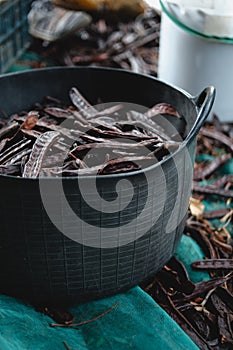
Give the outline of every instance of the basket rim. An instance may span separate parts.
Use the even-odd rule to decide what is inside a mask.
[[[75,180],[80,179],[85,180],[98,178],[98,180],[103,180],[116,178],[121,179],[128,177],[138,176],[152,171],[156,168],[168,162],[178,154],[182,152],[197,136],[194,133],[183,140],[177,150],[160,161],[144,169],[132,171],[125,173],[114,174],[104,175],[85,175],[54,177],[51,176],[45,177],[24,178],[17,176],[2,174],[0,174],[0,177],[22,181],[22,180],[31,181],[53,181],[57,179],[61,179],[65,181],[70,180],[77,181]],[[167,87],[174,90],[182,95],[192,103],[196,112],[196,117],[198,113],[198,109],[195,103],[194,98],[191,94],[181,88],[171,84],[169,84],[155,77],[145,74],[136,73],[128,70],[108,67],[90,67],[82,66],[74,67],[54,66],[56,67],[51,67],[35,69],[31,70],[30,69],[22,71],[3,74],[0,74],[0,79],[7,78],[12,76],[25,75],[29,73],[34,73],[50,71],[63,70],[74,70],[99,71],[103,71],[120,72],[126,75],[140,76],[150,80],[153,80],[158,82],[165,87]]]

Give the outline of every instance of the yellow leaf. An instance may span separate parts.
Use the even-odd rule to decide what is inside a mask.
[[[199,200],[196,199],[192,197],[190,199],[190,210],[192,215],[194,216],[198,219],[203,215],[204,211],[205,208],[203,203]]]
[[[222,223],[223,223],[227,222],[230,218],[230,222],[233,214],[233,209],[229,211],[225,216],[220,219],[221,224]]]

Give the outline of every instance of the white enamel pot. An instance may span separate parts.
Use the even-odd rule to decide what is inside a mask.
[[[165,4],[165,1],[160,0],[162,11],[159,63],[158,75],[160,79],[183,89],[194,95],[196,95],[204,85],[211,85],[215,86],[217,93],[215,102],[213,108],[213,113],[216,113],[221,121],[233,122],[233,39],[222,38],[218,38],[200,33],[193,30],[184,25],[175,18],[169,11]]]

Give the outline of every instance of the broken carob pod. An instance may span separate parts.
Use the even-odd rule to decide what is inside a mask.
[[[195,269],[200,270],[221,270],[219,271],[226,270],[232,270],[233,268],[233,259],[206,259],[204,260],[196,261],[192,263],[192,267]]]

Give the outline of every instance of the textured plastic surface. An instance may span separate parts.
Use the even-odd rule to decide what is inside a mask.
[[[145,235],[131,243],[116,248],[106,249],[94,248],[77,243],[63,235],[51,222],[43,208],[37,179],[25,179],[6,176],[0,176],[0,220],[1,224],[0,247],[0,268],[1,292],[19,297],[24,297],[41,301],[70,301],[96,298],[116,293],[132,287],[160,269],[172,256],[181,236],[184,225],[185,218],[171,232],[165,229],[174,206],[178,221],[182,205],[188,207],[193,167],[188,161],[184,148],[180,148],[179,152],[165,160],[162,165],[166,181],[166,200],[162,213],[157,221]],[[94,104],[99,96],[106,102],[113,101],[132,102],[149,107],[158,102],[166,102],[171,104],[183,115],[187,118],[187,134],[191,135],[185,142],[193,162],[195,153],[196,135],[203,121],[207,117],[213,96],[213,91],[202,101],[208,108],[197,108],[194,99],[182,92],[151,77],[134,74],[129,72],[109,69],[79,68],[54,68],[9,75],[0,78],[0,108],[8,114],[27,108],[33,103],[40,100],[47,94],[66,100],[70,86],[77,86],[84,95]],[[120,178],[129,180],[134,189],[134,196],[126,212],[112,217],[82,205],[82,215],[94,225],[98,226],[100,222],[106,227],[120,226],[132,220],[143,206],[147,191],[144,175],[138,171],[132,174],[124,174],[117,177],[111,176],[99,177],[98,188],[103,197],[109,200],[115,199],[116,193],[115,186]],[[149,202],[155,195],[158,211],[160,207],[161,191],[162,185],[157,166],[147,169],[147,181],[151,182],[154,190],[147,194]],[[66,178],[63,182],[67,200],[72,202],[73,211],[80,212],[81,195],[76,189],[76,179]],[[69,225],[71,231],[75,233],[76,229],[60,204],[61,210],[57,212],[64,226]],[[152,209],[150,205],[145,214],[145,223],[152,219]],[[49,188],[56,185],[56,179],[43,179]],[[178,176],[181,180],[183,187],[178,199]],[[88,178],[84,177],[79,179],[88,190]],[[117,193],[124,201],[128,202],[127,193]],[[60,192],[52,200],[61,201]],[[190,131],[195,123],[195,131]],[[117,241],[120,237],[111,237]],[[136,226],[133,234],[137,233]],[[85,238],[85,232],[81,233]],[[173,165],[176,160],[177,166]]]
[[[29,11],[32,0],[12,0],[0,2],[0,73],[6,72],[7,70],[23,52],[29,44],[28,24],[27,19],[27,15]]]

